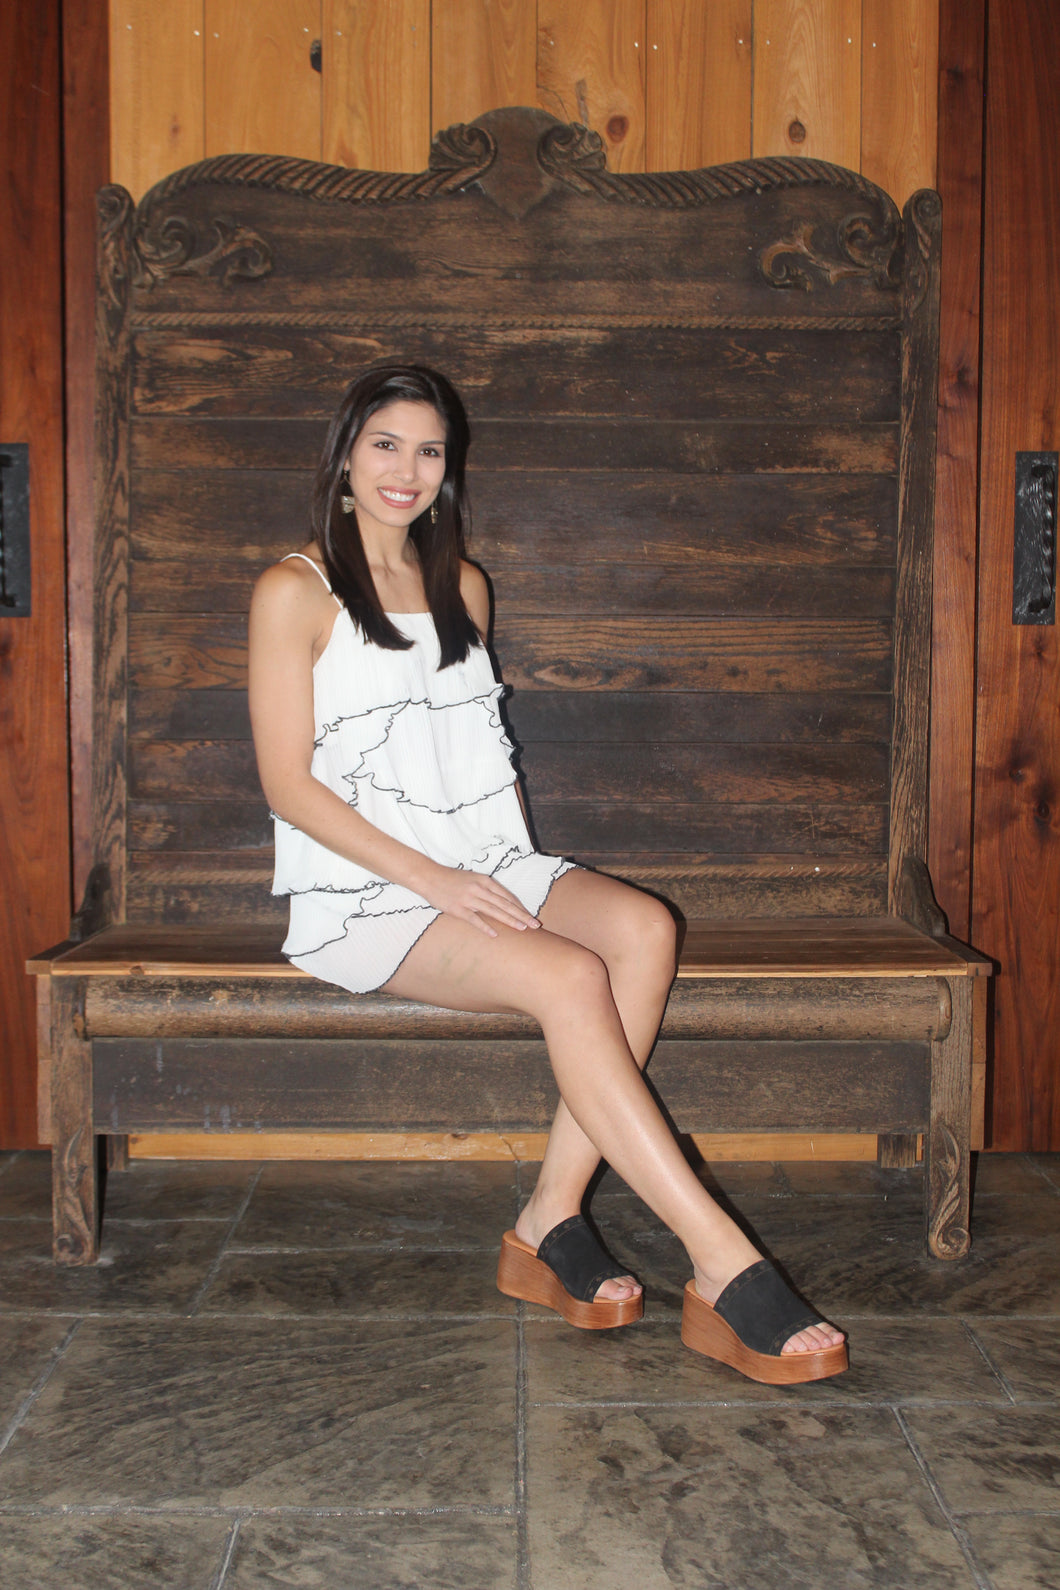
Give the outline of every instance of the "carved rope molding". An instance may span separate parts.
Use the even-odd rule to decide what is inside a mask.
[[[126,316],[134,271],[130,248],[130,225],[133,209],[131,197],[125,189],[117,185],[102,188],[97,195],[97,212],[99,220],[99,234],[97,267],[100,289],[99,312],[106,330],[108,344],[113,347],[119,335]]]

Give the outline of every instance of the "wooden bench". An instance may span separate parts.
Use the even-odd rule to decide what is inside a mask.
[[[813,161],[763,160],[691,173],[610,175],[596,137],[535,110],[502,110],[438,135],[426,174],[379,175],[275,157],[224,156],[174,174],[135,207],[119,187],[100,193],[98,497],[93,824],[96,864],[69,942],[39,958],[42,1139],[53,1144],[56,1259],[81,1264],[98,1255],[98,1139],[118,1163],[129,1132],[543,1130],[557,1101],[539,1032],[527,1018],[457,1014],[316,983],[280,958],[285,902],[270,898],[271,834],[254,767],[244,695],[246,608],[259,569],[305,540],[307,491],[327,420],[349,376],[380,357],[432,362],[455,380],[472,414],[473,554],[497,581],[496,645],[539,843],[660,893],[686,923],[679,973],[650,1075],[682,1131],[867,1131],[898,1160],[925,1134],[927,1244],[942,1259],[968,1246],[973,1054],[988,962],[947,937],[926,872],[927,754],[939,205],[934,193],[915,194],[901,217],[885,194],[855,174]]]

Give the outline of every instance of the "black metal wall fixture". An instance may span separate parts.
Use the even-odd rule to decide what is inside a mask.
[[[29,447],[27,443],[0,444],[0,618],[29,616],[31,612],[31,583],[29,479]]]
[[[1056,613],[1056,521],[1058,466],[1060,455],[1054,452],[1017,452],[1015,472],[1015,524],[1013,566],[1013,623],[1023,625],[1053,625]]]

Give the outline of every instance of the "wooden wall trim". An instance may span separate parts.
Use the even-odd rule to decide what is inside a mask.
[[[933,644],[929,862],[936,893],[954,934],[965,939],[970,933],[976,647],[979,386],[980,382],[980,305],[986,0],[940,0],[937,184],[943,205]]]

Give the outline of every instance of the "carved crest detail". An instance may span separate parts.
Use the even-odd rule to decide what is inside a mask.
[[[134,240],[136,285],[146,287],[173,275],[218,276],[226,285],[234,279],[253,279],[267,275],[272,269],[272,252],[265,240],[249,228],[220,219],[212,220],[213,246],[203,247],[200,242],[198,229],[184,217],[169,214],[137,232]]]
[[[834,238],[823,244],[817,241],[812,223],[801,221],[794,223],[790,235],[768,246],[760,255],[760,267],[767,281],[774,287],[813,291],[816,285],[814,271],[831,286],[847,278],[870,278],[880,290],[896,291],[900,284],[896,271],[896,259],[900,238],[897,216],[887,216],[882,226],[869,215],[859,212],[844,218],[837,226]]]
[[[97,209],[100,225],[98,250],[99,304],[109,343],[113,346],[119,336],[127,311],[133,272],[130,242],[130,223],[133,207],[130,195],[119,185],[110,185],[99,191],[97,198]]]

